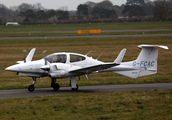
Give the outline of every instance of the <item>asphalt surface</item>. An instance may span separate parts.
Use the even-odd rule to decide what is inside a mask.
[[[100,38],[111,37],[146,37],[161,36],[172,36],[172,34],[138,34],[136,35],[87,35],[73,36],[54,36],[40,37],[0,37],[0,39],[41,39],[56,38],[97,38],[102,37]]]
[[[137,84],[119,85],[110,85],[92,86],[80,86],[78,90],[79,91],[72,91],[70,87],[62,87],[57,91],[55,91],[51,88],[35,88],[35,90],[34,92],[30,92],[26,89],[22,89],[8,90],[0,90],[0,99],[13,98],[21,98],[32,97],[41,96],[58,95],[72,94],[81,93],[88,93],[105,92],[110,92],[127,91],[132,91],[153,90],[157,89],[158,90],[163,90],[172,89],[172,83],[155,83],[153,84]]]
[[[172,31],[172,29],[144,29],[142,30],[103,30],[100,32],[143,32],[143,34],[131,35],[85,35],[69,36],[52,36],[36,37],[0,37],[0,39],[40,39],[55,38],[92,38],[107,37],[144,37],[149,36],[147,37],[156,36],[172,36],[172,34],[144,34],[144,32],[153,31]],[[77,33],[77,31],[30,31],[31,34],[32,33]],[[29,33],[29,32],[0,32],[1,33]]]
[[[101,32],[143,32],[158,31],[172,31],[172,29],[139,29],[137,30],[101,30]],[[28,32],[33,33],[77,33],[77,31],[23,31],[19,32],[0,32],[1,33],[30,33]]]

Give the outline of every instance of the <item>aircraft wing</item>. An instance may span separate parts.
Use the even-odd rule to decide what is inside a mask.
[[[37,48],[33,48],[29,53],[25,60],[25,62],[31,62],[36,49]]]
[[[31,62],[36,49],[37,48],[33,48],[29,53],[27,57],[26,57],[24,61],[18,61],[15,63],[19,63],[19,64],[27,62]]]
[[[125,54],[126,50],[127,49],[122,49],[120,53],[116,59],[113,63],[104,63],[96,65],[89,66],[81,68],[75,68],[75,67],[72,69],[68,71],[71,73],[78,73],[89,74],[97,71],[106,69],[110,68],[114,66],[120,65],[121,62]]]
[[[120,64],[112,63],[102,63],[104,64],[95,65],[82,68],[78,68],[70,70],[68,71],[71,73],[80,73],[89,74],[96,71],[102,70],[113,67],[114,66],[116,66]]]

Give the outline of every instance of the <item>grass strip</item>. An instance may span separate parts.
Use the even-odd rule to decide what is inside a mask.
[[[150,91],[136,91],[118,92],[96,93],[82,93],[70,95],[66,95],[48,96],[43,97],[15,98],[4,99],[0,100],[0,119],[6,120],[9,119],[25,120],[36,119],[46,120],[49,119],[68,119],[73,120],[80,119],[84,120],[107,119],[127,119],[131,120],[146,119],[155,120],[159,119],[167,120],[172,119],[172,90],[154,90]]]

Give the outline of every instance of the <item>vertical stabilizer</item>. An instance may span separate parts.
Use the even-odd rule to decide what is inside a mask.
[[[158,54],[158,49],[154,48],[157,47],[159,47],[164,49],[168,49],[168,47],[167,46],[155,45],[139,45],[138,48],[142,49],[137,59],[133,61],[129,62],[121,63],[120,67],[119,65],[120,72],[119,70],[115,71],[114,72],[119,74],[133,78],[137,78],[137,77],[149,75],[158,73],[157,72],[157,68]]]
[[[139,76],[142,76],[149,75],[157,73],[157,66],[158,54],[158,50],[156,48],[150,47],[143,47],[141,52],[138,57],[133,63],[133,66],[141,69],[139,71]]]
[[[157,73],[157,69],[158,53],[158,49],[154,48],[157,47],[159,47],[164,49],[168,49],[168,47],[167,46],[155,45],[139,45],[138,48],[142,49],[142,50],[135,62],[135,63],[132,64],[134,65],[143,68],[143,70],[140,70],[139,77],[142,76],[150,75],[153,74]]]

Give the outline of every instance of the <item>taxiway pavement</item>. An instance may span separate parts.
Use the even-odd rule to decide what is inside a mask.
[[[138,29],[136,30],[102,30],[100,31],[104,33],[109,32],[146,32],[161,31],[172,31],[172,29]],[[0,32],[1,33],[77,33],[77,31],[22,31],[20,32]]]
[[[139,34],[125,35],[85,35],[69,36],[53,36],[35,37],[29,36],[31,37],[0,37],[0,39],[41,39],[56,38],[97,38],[102,37],[100,38],[105,37],[149,37],[153,36],[151,37],[156,36],[172,36],[172,34],[144,34],[145,33],[143,32],[158,31],[172,31],[172,29],[145,29],[141,30],[104,30],[100,31],[103,33],[104,32],[115,32],[113,33],[118,32],[142,32],[143,34]],[[0,32],[1,33],[77,33],[77,31],[27,31],[29,32],[23,31],[25,32]]]
[[[172,83],[155,83],[151,84],[136,84],[118,85],[110,85],[92,86],[80,86],[78,91],[72,91],[70,87],[62,87],[57,91],[55,91],[51,88],[35,88],[35,90],[34,92],[30,92],[26,89],[22,89],[8,90],[0,90],[0,99],[13,98],[20,98],[33,97],[40,96],[57,95],[73,94],[80,93],[88,93],[105,92],[109,92],[126,91],[133,91],[150,90],[163,90],[172,89]]]
[[[98,38],[113,37],[148,37],[163,36],[172,36],[172,34],[138,34],[136,35],[85,35],[71,36],[54,36],[40,37],[0,37],[0,39],[47,39],[52,38],[50,39],[55,38]]]

